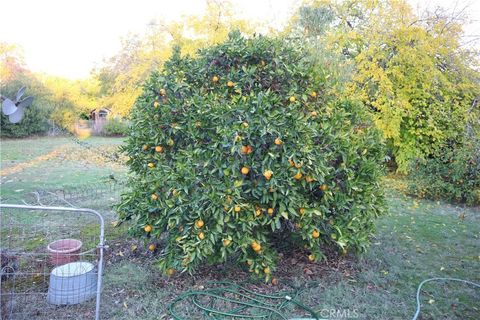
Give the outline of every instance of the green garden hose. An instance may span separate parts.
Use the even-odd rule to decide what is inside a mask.
[[[235,284],[224,282],[216,282],[211,284],[222,286],[200,291],[189,291],[176,298],[167,308],[174,320],[182,320],[187,319],[179,315],[175,310],[175,306],[179,303],[189,300],[207,319],[221,319],[225,317],[248,319],[274,319],[275,316],[285,320],[325,320],[318,317],[314,311],[297,300],[296,299],[300,291],[285,292],[274,294],[261,294],[250,290]],[[451,281],[460,282],[480,288],[480,284],[471,281],[455,278],[441,278],[440,277],[427,279],[421,282],[417,288],[416,296],[417,310],[412,320],[417,320],[421,310],[421,303],[420,301],[421,289],[424,284],[435,281]],[[288,304],[292,304],[302,309],[310,314],[312,318],[287,318],[284,311]],[[227,311],[221,310],[213,306],[214,302],[222,302],[234,305],[235,307]],[[205,305],[205,301],[201,301],[202,297],[207,297],[211,299],[209,305]],[[242,313],[249,310],[257,310],[257,313]],[[278,301],[277,303],[269,302],[269,300]]]
[[[472,282],[467,280],[455,278],[442,278],[436,277],[438,278],[430,278],[425,280],[420,283],[417,289],[416,297],[417,309],[415,314],[412,320],[416,320],[418,317],[420,313],[421,307],[420,299],[421,289],[423,285],[429,282],[436,281],[451,281],[460,282],[472,285],[478,288],[480,288],[480,284]]]
[[[179,303],[187,301],[192,304],[209,319],[221,319],[225,317],[248,319],[271,319],[278,318],[286,320],[289,319],[285,314],[285,310],[288,305],[292,304],[308,312],[313,319],[321,320],[312,309],[304,305],[300,302],[296,300],[299,292],[295,290],[291,292],[285,292],[274,294],[263,294],[252,291],[242,286],[225,282],[215,282],[214,285],[219,285],[221,286],[200,291],[188,291],[176,298],[168,307],[168,309],[172,317],[177,320],[182,320],[186,319],[177,313],[175,306]],[[226,311],[215,307],[213,303],[225,303],[235,306]]]

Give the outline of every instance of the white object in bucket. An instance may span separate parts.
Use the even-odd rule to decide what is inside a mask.
[[[57,305],[69,305],[81,303],[95,297],[97,289],[97,284],[98,276],[94,265],[88,262],[73,262],[55,268],[51,271],[48,292],[48,302]]]
[[[91,271],[94,267],[94,265],[90,263],[86,262],[73,262],[75,263],[70,263],[54,268],[51,273],[52,275],[60,277],[71,277],[80,275]]]

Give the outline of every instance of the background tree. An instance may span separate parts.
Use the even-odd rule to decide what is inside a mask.
[[[182,54],[194,55],[199,49],[225,40],[230,30],[237,29],[251,34],[253,30],[248,23],[235,17],[233,8],[229,2],[208,1],[205,15],[183,17],[181,21],[168,23],[153,20],[149,25],[147,32],[144,36],[133,35],[122,41],[122,48],[118,54],[110,58],[103,67],[95,71],[96,77],[99,81],[101,86],[102,105],[110,108],[114,113],[124,116],[128,115],[135,101],[142,91],[141,86],[153,70],[158,70],[170,56],[173,47],[180,47]]]
[[[376,124],[382,131],[389,144],[392,155],[400,172],[407,172],[412,161],[417,158],[428,158],[444,146],[461,143],[467,118],[468,110],[474,98],[479,93],[478,54],[461,46],[463,12],[448,14],[440,10],[420,16],[414,14],[410,6],[404,1],[384,1],[348,0],[339,2],[333,1],[315,1],[301,11],[296,20],[301,27],[306,37],[322,37],[330,49],[334,50],[353,62],[355,68],[345,94],[356,96],[367,106],[374,116]]]

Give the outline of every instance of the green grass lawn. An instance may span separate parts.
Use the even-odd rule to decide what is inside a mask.
[[[66,137],[44,137],[31,139],[11,140],[0,140],[1,156],[1,199],[20,199],[29,192],[40,190],[48,190],[72,186],[94,184],[112,174],[121,176],[125,173],[125,169],[122,165],[113,164],[107,159],[97,155],[97,151],[103,151],[107,153],[113,153],[123,142],[123,138],[92,137],[83,141],[90,149],[80,145],[70,138]]]
[[[339,260],[313,265],[303,256],[295,264],[289,254],[285,254],[285,262],[280,264],[291,270],[278,271],[279,286],[266,285],[254,279],[242,268],[234,265],[206,268],[194,276],[182,275],[167,278],[160,274],[153,263],[157,257],[147,252],[143,243],[125,238],[125,229],[113,228],[109,223],[106,233],[111,245],[107,255],[102,313],[104,319],[169,319],[166,309],[168,303],[184,290],[209,286],[208,281],[221,279],[233,282],[245,280],[263,290],[271,292],[288,288],[285,284],[290,283],[302,289],[298,298],[325,317],[332,310],[349,313],[351,319],[411,319],[415,311],[415,294],[417,286],[422,280],[431,277],[453,277],[466,279],[480,283],[480,208],[469,208],[407,197],[394,187],[396,180],[386,179],[386,191],[389,213],[377,220],[377,233],[368,252],[361,257],[347,256]],[[125,168],[95,155],[67,138],[38,138],[32,139],[1,141],[2,165],[1,191],[2,201],[19,201],[30,191],[90,185],[95,187],[112,173],[119,178],[125,175]],[[480,291],[459,283],[429,283],[424,288],[422,296],[422,319],[480,319]],[[113,150],[123,142],[120,138],[91,138],[87,140],[94,150]],[[53,157],[37,161],[31,161],[59,149]],[[107,194],[106,199],[112,203],[118,198],[118,193],[111,197]],[[108,223],[115,219],[113,215],[107,215]]]

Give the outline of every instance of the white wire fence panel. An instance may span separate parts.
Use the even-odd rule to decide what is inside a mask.
[[[103,264],[103,218],[96,212],[84,209],[52,207],[41,207],[10,205],[0,205],[0,214],[1,283],[0,281],[1,319],[95,319],[98,315],[99,293],[101,289],[101,276]]]

